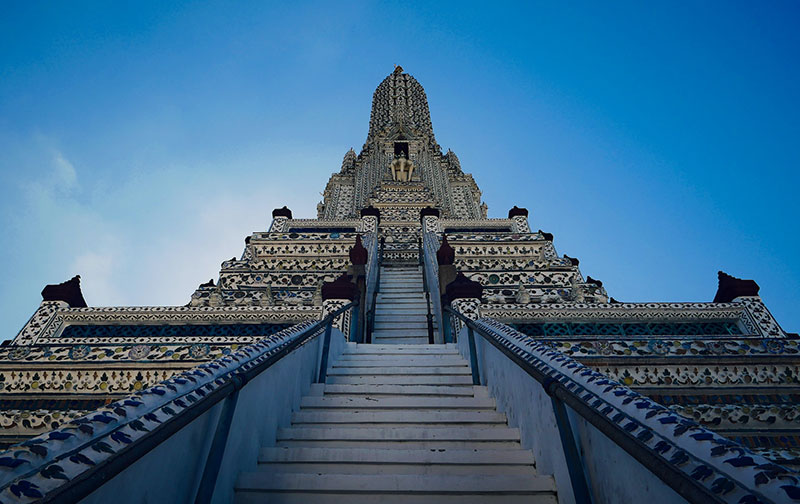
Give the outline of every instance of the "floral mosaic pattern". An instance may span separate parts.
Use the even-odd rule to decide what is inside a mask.
[[[481,319],[476,322],[499,344],[508,348],[530,365],[573,392],[584,403],[661,459],[663,464],[672,466],[684,474],[687,480],[700,483],[708,494],[724,502],[736,503],[800,501],[800,478],[794,473],[711,431],[615,381],[604,374],[586,367],[567,356],[495,320]]]
[[[794,362],[787,364],[750,364],[732,363],[728,365],[712,362],[702,364],[661,362],[646,364],[627,363],[600,365],[594,365],[590,362],[585,362],[588,366],[627,386],[655,388],[691,387],[762,386],[796,388],[800,383],[800,365]]]
[[[703,405],[682,406],[678,405],[672,406],[673,410],[682,415],[705,425],[722,426],[730,428],[763,424],[771,426],[781,426],[787,428],[800,428],[800,406],[789,404],[754,405],[715,405],[701,404]]]
[[[122,449],[160,428],[165,421],[180,414],[192,404],[222,385],[234,372],[252,367],[273,355],[304,333],[313,323],[306,322],[266,338],[258,343],[244,347],[231,354],[182,372],[158,385],[112,403],[83,417],[72,419],[58,429],[29,440],[0,453],[0,502],[33,502],[59,486],[96,467]]]
[[[556,340],[548,338],[544,340],[553,348],[574,358],[615,357],[720,357],[764,356],[768,357],[776,355],[791,356],[800,356],[800,343],[796,340],[784,340],[753,338],[747,339],[705,339],[698,337],[690,339],[664,339],[655,337],[651,339],[603,340]]]
[[[69,410],[63,411],[41,410],[1,410],[0,415],[0,434],[7,434],[11,432],[19,431],[28,436],[32,431],[38,433],[43,431],[55,429],[64,423],[80,418],[91,412],[91,410]]]
[[[294,323],[305,320],[320,318],[322,308],[315,306],[280,306],[258,307],[254,306],[196,307],[179,307],[161,306],[139,307],[104,307],[70,308],[63,303],[55,309],[48,303],[46,313],[49,318],[45,321],[40,321],[38,333],[26,325],[14,341],[14,345],[56,345],[66,343],[60,337],[64,329],[70,325],[97,325],[188,324],[201,325],[205,324],[270,323]],[[104,338],[72,338],[70,342],[90,344],[132,343],[123,337],[110,337]],[[163,343],[164,339],[146,337],[136,343]],[[191,337],[174,337],[173,342],[189,342],[193,338],[202,338],[200,335]],[[209,341],[221,342],[229,339],[225,337],[209,336]],[[37,314],[43,311],[41,307]]]

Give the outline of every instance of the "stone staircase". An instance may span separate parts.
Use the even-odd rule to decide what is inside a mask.
[[[421,267],[417,266],[388,267],[381,266],[380,278],[381,280],[376,301],[374,329],[372,338],[373,344],[425,344],[429,342],[427,326],[427,304],[424,292],[423,279]],[[434,331],[436,326],[434,321]]]
[[[343,355],[330,367],[326,384],[313,385],[310,396],[302,398],[300,410],[293,414],[291,427],[278,429],[276,446],[262,448],[257,471],[241,474],[236,487],[236,503],[430,503],[557,503],[553,477],[536,475],[534,459],[530,451],[521,449],[518,429],[508,427],[505,415],[497,410],[485,387],[473,386],[469,366],[452,345],[389,345],[348,343]]]

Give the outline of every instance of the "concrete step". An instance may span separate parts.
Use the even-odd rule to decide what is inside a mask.
[[[397,330],[393,329],[381,328],[373,331],[373,340],[377,343],[380,338],[416,338],[421,337],[425,338],[425,342],[427,343],[428,333],[427,328],[417,328]]]
[[[350,361],[365,360],[378,360],[388,362],[396,362],[402,364],[418,361],[426,362],[431,361],[447,362],[454,361],[460,361],[465,360],[458,354],[413,353],[396,354],[370,353],[360,353],[356,354],[350,353],[341,354],[337,362],[344,360]]]
[[[393,337],[373,338],[376,343],[393,344],[399,344],[404,343],[409,344],[417,344],[421,345],[428,344],[429,339],[426,334],[425,336],[417,336],[402,338]]]
[[[267,502],[271,504],[374,504],[378,502],[382,504],[429,504],[433,502],[441,504],[509,504],[523,502],[533,504],[557,504],[557,499],[554,495],[544,494],[527,495],[509,494],[485,494],[473,495],[451,494],[407,494],[403,493],[375,495],[371,493],[353,493],[331,492],[326,491],[309,493],[304,491],[296,492],[291,491],[274,493],[266,491],[237,490],[234,499],[235,504],[251,504]]]
[[[386,385],[364,384],[325,384],[321,386],[320,394],[315,395],[329,394],[330,395],[341,394],[358,395],[356,394],[379,395],[398,395],[441,396],[445,395],[452,396],[465,396],[488,397],[488,388],[481,386],[447,385]]]
[[[416,299],[408,299],[386,300],[379,298],[375,305],[376,315],[379,311],[381,312],[387,310],[390,312],[397,311],[419,310],[424,312],[427,311],[427,304],[424,298]]]
[[[421,293],[407,292],[379,292],[376,298],[376,308],[381,305],[403,304],[409,302],[416,304],[423,304],[427,307],[427,303],[425,295]]]
[[[400,321],[394,320],[387,320],[385,315],[379,314],[374,321],[375,325],[380,325],[384,327],[398,330],[422,323],[427,327],[427,317],[425,311],[422,311],[414,313],[410,313],[404,316],[404,320]],[[431,321],[435,324],[435,320]]]
[[[423,337],[427,338],[428,334],[427,326],[421,327],[401,328],[383,327],[375,328],[373,331],[373,340],[378,336],[397,338],[408,337]]]
[[[395,354],[410,355],[414,354],[425,355],[450,355],[459,354],[455,344],[433,344],[422,347],[414,345],[387,345],[369,344],[347,343],[343,351],[343,355],[354,354],[379,354],[386,355]]]
[[[472,375],[370,375],[366,376],[350,375],[328,375],[327,380],[327,384],[363,384],[386,385],[472,385]]]
[[[380,307],[376,307],[376,312],[374,322],[376,324],[381,323],[385,325],[390,325],[401,328],[410,323],[416,323],[423,322],[427,323],[427,307],[414,311],[396,312],[390,309],[380,309]]]
[[[399,312],[387,309],[376,313],[375,323],[382,322],[387,322],[401,325],[407,321],[418,321],[420,320],[427,321],[427,307],[423,307],[423,309],[415,312],[405,311]]]
[[[401,331],[419,329],[427,330],[427,321],[424,317],[416,321],[411,321],[411,320],[398,324],[394,322],[380,321],[375,320],[374,331],[386,330]]]
[[[451,476],[468,474],[495,475],[523,475],[534,476],[536,472],[532,465],[462,465],[450,464],[446,465],[436,464],[395,464],[391,463],[377,464],[370,464],[335,462],[304,462],[282,463],[267,461],[259,461],[259,469],[269,471],[283,473],[351,474],[381,474],[385,475],[398,474],[418,474]]]
[[[385,313],[402,315],[407,312],[412,311],[418,311],[426,314],[428,310],[428,306],[425,301],[402,303],[391,303],[387,301],[382,301],[379,303],[375,303],[375,316],[379,313]]]
[[[495,398],[469,397],[437,397],[413,396],[403,397],[391,396],[365,397],[357,395],[349,396],[335,396],[306,396],[301,399],[300,409],[308,408],[323,409],[400,409],[429,409],[438,410],[457,409],[462,410],[495,409]]]
[[[408,328],[400,327],[393,327],[387,326],[374,329],[374,332],[381,332],[392,335],[401,335],[405,333],[423,334],[427,335],[427,324],[423,327],[412,327]]]
[[[279,472],[313,472],[325,474],[434,474],[447,475],[474,474],[535,475],[534,460],[530,450],[432,450],[341,448],[290,448],[286,447],[276,448],[261,448],[258,461],[260,469]]]
[[[389,321],[375,321],[374,330],[404,331],[405,330],[427,330],[427,319],[420,313],[416,318],[416,320],[409,320],[402,323],[398,323]]]
[[[482,427],[446,426],[436,427],[430,426],[422,428],[414,427],[363,427],[347,428],[336,425],[321,427],[297,427],[279,428],[277,434],[278,441],[287,440],[332,440],[373,441],[377,442],[392,441],[458,441],[481,442],[487,441],[494,442],[519,441],[519,429],[507,427]]]
[[[520,502],[520,498],[527,497],[525,502],[540,503],[555,503],[555,485],[552,477],[523,475],[456,475],[452,476],[408,474],[371,474],[278,473],[264,470],[240,474],[236,484],[236,503],[262,502],[266,499],[273,503],[306,502],[356,503],[446,502],[463,503]]]
[[[379,334],[392,337],[400,337],[412,335],[415,336],[427,336],[428,334],[427,323],[423,325],[420,324],[409,327],[400,327],[386,326],[374,327],[373,334]]]
[[[367,439],[361,440],[326,438],[324,439],[278,439],[275,445],[279,447],[314,447],[325,448],[348,447],[355,448],[359,447],[381,449],[428,449],[432,450],[447,449],[472,449],[476,450],[491,449],[521,449],[519,441],[509,440],[467,440],[459,439],[455,440],[443,439],[396,439],[392,440],[380,439]],[[331,429],[313,429],[326,432]],[[350,430],[360,431],[365,429],[358,428]],[[396,427],[389,427],[388,430],[396,430]],[[489,430],[501,430],[491,428]]]
[[[333,367],[328,370],[328,376],[339,375],[440,375],[444,374],[451,375],[470,375],[472,371],[466,366],[453,367],[443,366],[404,366],[400,367],[392,366],[384,367]]]
[[[348,343],[341,357],[348,356],[377,355],[386,356],[406,356],[410,357],[419,356],[450,356],[459,355],[455,347],[446,348],[442,345],[435,344],[422,346],[405,344],[381,344],[377,343],[363,344]]]
[[[334,362],[331,367],[335,368],[356,367],[384,367],[403,366],[403,365],[415,367],[464,367],[468,366],[468,362],[462,358],[456,356],[449,358],[410,358],[405,360],[401,358],[383,359],[340,359]]]
[[[425,410],[385,411],[381,410],[361,411],[331,411],[309,410],[294,412],[292,418],[292,425],[302,427],[312,424],[316,426],[328,426],[345,424],[369,427],[385,427],[389,424],[400,426],[416,426],[423,427],[479,424],[483,426],[506,427],[506,418],[504,414],[491,410],[457,411],[443,410]]]
[[[418,333],[423,332],[427,335],[427,320],[424,327],[420,327],[418,326],[406,327],[403,325],[384,325],[380,327],[375,327],[373,331],[384,331],[388,333],[396,334],[400,334],[404,332],[413,332]]]
[[[333,448],[329,449],[309,448],[264,447],[260,451],[259,460],[277,462],[337,462],[371,464],[383,464],[387,463],[402,464],[446,464],[469,465],[534,465],[534,458],[530,450],[445,450],[437,451],[406,449],[402,450],[380,449],[371,450],[360,448]]]
[[[351,474],[438,474],[444,476],[455,476],[463,474],[493,474],[509,476],[519,475],[536,476],[536,471],[533,466],[520,464],[516,465],[499,465],[413,464],[361,464],[357,462],[302,462],[284,463],[259,460],[258,469],[283,473]],[[297,448],[282,448],[291,450]]]

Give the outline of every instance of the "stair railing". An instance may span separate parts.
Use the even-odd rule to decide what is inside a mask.
[[[426,231],[422,231],[422,248],[420,254],[422,261],[424,277],[429,303],[432,307],[433,320],[436,321],[438,329],[435,340],[440,343],[445,343],[441,299],[439,287],[439,276],[438,263],[436,257],[436,252],[440,245],[438,237],[434,232]]]
[[[599,494],[604,502],[614,502],[615,485],[611,483],[609,492],[591,492],[590,481],[598,491],[604,482],[598,473],[608,477],[609,472],[620,479],[615,489],[636,487],[634,491],[653,492],[662,499],[669,490],[652,487],[656,480],[640,481],[626,471],[625,463],[637,463],[686,500],[693,503],[724,502],[728,503],[787,502],[800,498],[800,478],[797,474],[686,418],[552,348],[493,319],[473,320],[449,307],[444,307],[445,314],[459,320],[466,328],[467,338],[458,345],[462,355],[468,352],[474,379],[480,383],[480,375],[489,387],[497,389],[503,380],[514,380],[506,370],[487,368],[488,363],[505,368],[495,349],[537,382],[541,391],[549,396],[575,503],[593,502]],[[608,467],[611,455],[598,446],[592,452],[593,444],[599,445],[601,439],[609,440],[635,460],[616,459],[618,467]],[[531,427],[536,436],[548,436],[546,423]],[[519,390],[521,385],[518,380],[507,385]],[[476,345],[475,333],[487,344]],[[594,468],[594,478],[587,477],[587,468]],[[511,401],[508,389],[506,394],[493,394]],[[504,406],[513,418],[512,403]],[[520,405],[530,411],[533,404]],[[478,367],[481,360],[484,364],[479,373]],[[535,398],[525,396],[532,403]]]
[[[333,323],[348,310],[358,311],[357,300],[343,306],[318,321],[300,323],[238,350],[180,373],[139,393],[118,400],[97,411],[67,423],[55,430],[24,442],[0,453],[0,493],[3,501],[14,501],[22,496],[42,502],[74,503],[80,501],[166,441],[203,415],[207,422],[213,422],[215,417],[214,406],[222,402],[201,479],[193,498],[186,496],[181,500],[204,504],[212,501],[240,392],[246,385],[294,351],[303,347],[320,334],[324,334],[323,349],[319,356],[319,376],[324,379],[327,368]],[[192,479],[193,475],[176,475]]]
[[[372,343],[372,337],[374,330],[375,314],[375,310],[377,303],[377,298],[380,288],[381,274],[381,266],[383,262],[385,243],[384,237],[377,238],[377,232],[373,237],[369,251],[369,258],[367,268],[367,273],[366,294],[365,299],[367,304],[366,308],[365,343]]]
[[[434,344],[435,340],[433,326],[433,316],[431,308],[431,294],[429,286],[426,263],[424,255],[423,242],[422,237],[418,237],[418,249],[419,265],[422,271],[424,292],[426,299],[426,315],[428,338],[428,344]]]

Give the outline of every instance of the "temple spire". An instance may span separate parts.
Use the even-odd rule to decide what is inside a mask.
[[[435,144],[427,98],[424,90],[420,83],[413,77],[403,72],[402,66],[396,65],[393,72],[379,84],[373,96],[370,124],[367,143],[386,136],[399,129],[418,138],[425,137],[431,145]]]

